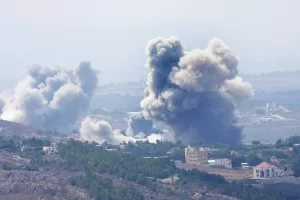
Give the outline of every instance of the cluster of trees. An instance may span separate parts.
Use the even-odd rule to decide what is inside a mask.
[[[8,138],[1,136],[0,137],[0,150],[4,150],[10,152],[14,152],[18,150],[18,149],[13,139],[12,138]]]
[[[151,158],[147,159],[129,154],[116,152],[108,152],[103,148],[99,147],[94,144],[83,143],[77,141],[71,140],[64,144],[60,144],[58,149],[58,153],[66,160],[70,168],[77,169],[84,169],[86,172],[91,173],[95,172],[102,173],[106,173],[113,174],[119,177],[127,180],[136,182],[140,184],[149,184],[147,177],[151,177],[157,179],[161,179],[166,178],[176,173],[176,168],[174,164],[167,159],[157,159]]]
[[[293,152],[295,155],[295,157],[290,161],[291,163],[291,167],[294,173],[294,176],[299,177],[300,177],[300,146],[294,146],[293,148]]]
[[[294,173],[294,176],[299,177],[300,177],[300,156],[298,156],[292,161],[292,165],[291,166]]]
[[[165,142],[157,141],[157,143],[151,143],[147,141],[141,141],[134,144],[130,143],[129,146],[128,144],[125,150],[128,152],[129,152],[134,155],[143,157],[144,156],[148,156],[153,157],[162,156],[166,155],[167,151],[168,151],[175,146],[172,142]]]
[[[33,137],[31,138],[27,138],[22,140],[21,142],[23,149],[19,153],[20,156],[27,158],[31,160],[31,163],[36,163],[34,164],[41,163],[42,163],[43,157],[45,154],[43,150],[43,146],[50,146],[50,141],[46,139],[41,139]]]
[[[99,179],[98,173],[109,173],[128,180],[137,182],[139,184],[151,186],[156,185],[149,181],[168,177],[175,174],[180,178],[179,184],[191,186],[196,184],[201,187],[205,186],[210,190],[248,200],[256,199],[273,200],[280,200],[286,199],[287,196],[275,193],[267,193],[238,182],[228,183],[224,177],[218,175],[210,174],[196,170],[190,170],[188,171],[176,168],[173,163],[166,159],[147,159],[129,154],[126,154],[118,152],[108,152],[94,144],[83,143],[71,140],[66,143],[59,146],[58,153],[66,160],[70,168],[86,170],[86,176],[74,178],[71,181],[72,184],[88,190],[90,195],[97,198],[97,195],[109,195],[112,190],[107,190],[103,191],[103,179]],[[140,198],[138,193],[131,191],[129,195],[131,199]],[[102,191],[98,193],[95,191]],[[109,199],[114,197],[107,197]],[[95,185],[99,185],[99,188]],[[119,194],[117,191],[115,194]],[[147,178],[152,177],[152,179]]]
[[[70,181],[72,185],[87,190],[88,194],[92,197],[97,200],[143,200],[144,198],[143,194],[142,194],[137,190],[133,187],[114,187],[111,180],[107,179],[103,179],[97,175],[93,173],[88,173],[88,174],[84,176],[72,177]]]
[[[277,148],[288,147],[293,147],[293,145],[298,144],[300,144],[300,136],[295,136],[297,135],[289,137],[284,140],[282,139],[278,139],[276,142],[276,146]]]
[[[155,143],[151,143],[147,141],[141,141],[134,144],[129,143],[126,147],[125,151],[130,153],[135,156],[144,157],[156,157],[163,156],[167,155],[169,159],[171,159],[183,161],[185,160],[184,150],[185,146],[180,142],[175,143],[169,142],[158,141]],[[171,149],[175,149],[175,151],[173,151],[169,154],[166,153]]]
[[[29,138],[22,140],[22,144],[29,147],[39,147],[50,146],[51,144],[51,142],[47,139],[41,139],[34,137],[30,138]]]
[[[284,159],[288,157],[283,151],[276,150],[272,149],[265,149],[267,150],[262,150],[261,152],[264,157],[273,157],[273,156],[280,159]]]
[[[50,146],[51,144],[51,142],[47,139],[41,139],[33,137],[31,138],[19,138],[15,139],[11,137],[8,137],[0,136],[0,150],[4,150],[8,152],[16,152],[21,151],[21,147],[24,146],[28,147],[29,148],[41,148],[44,146]]]
[[[30,166],[27,166],[26,170],[37,170],[38,167],[43,165],[47,165],[49,162],[46,161],[43,156],[45,155],[43,148],[45,146],[50,146],[51,144],[50,140],[42,138],[38,138],[34,137],[31,138],[24,138],[20,141],[21,145],[19,146],[19,150],[18,154],[22,157],[30,159]],[[21,149],[22,147],[22,151]]]
[[[294,172],[294,176],[299,177],[300,177],[300,146],[297,144],[300,144],[300,136],[292,136],[285,139],[286,140],[280,139],[278,139],[276,143],[276,147],[279,148],[289,147],[292,148],[293,152],[293,158],[290,159],[286,159],[286,164],[290,164],[291,166],[292,171]]]

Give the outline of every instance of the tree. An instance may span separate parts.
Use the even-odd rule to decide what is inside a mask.
[[[262,161],[257,155],[253,153],[248,153],[250,154],[247,154],[246,158],[246,162],[251,166],[255,166],[261,163]]]
[[[282,139],[278,139],[276,142],[276,147],[279,148],[283,146],[284,145],[284,141]]]
[[[292,169],[294,173],[294,176],[299,177],[300,177],[300,158],[299,157],[295,159],[292,164]]]
[[[246,161],[245,156],[232,156],[231,159],[232,163],[232,167],[234,168],[237,167],[241,167],[241,163],[247,162]]]
[[[273,150],[263,150],[262,153],[262,155],[266,157],[270,157],[274,156],[278,158],[281,158],[282,159],[287,157],[283,151]]]
[[[260,141],[254,141],[256,140],[252,141],[252,145],[260,145],[261,144]]]
[[[293,146],[295,144],[299,144],[300,142],[300,136],[292,136],[288,138],[288,142],[289,146]]]

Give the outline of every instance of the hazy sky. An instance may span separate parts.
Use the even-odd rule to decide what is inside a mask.
[[[146,77],[145,60],[145,46],[148,40],[157,36],[178,36],[187,49],[198,48],[204,48],[210,38],[217,37],[225,41],[240,57],[240,71],[253,73],[277,70],[291,70],[300,69],[300,27],[299,23],[300,15],[300,1],[296,0],[283,1],[279,0],[178,0],[113,0],[109,1],[99,0],[0,0],[0,65],[1,69],[0,78],[0,88],[11,87],[33,63],[48,66],[60,66],[68,68],[75,67],[80,60],[90,60],[93,66],[101,71],[100,83],[105,83],[113,81],[138,80]]]

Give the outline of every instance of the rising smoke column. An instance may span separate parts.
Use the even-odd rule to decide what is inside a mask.
[[[52,69],[47,67],[33,66],[23,78],[19,82],[15,88],[13,98],[6,102],[1,117],[6,120],[22,123],[44,129],[64,131],[69,130],[80,117],[88,110],[89,102],[97,86],[97,73],[91,66],[89,62],[81,62],[75,70],[63,70],[60,68],[56,68]]]
[[[177,137],[186,142],[196,141],[200,139],[210,142],[221,142],[233,144],[239,144],[241,140],[241,128],[236,125],[236,118],[234,114],[235,102],[250,97],[253,93],[252,86],[237,76],[238,72],[237,67],[238,63],[238,59],[227,45],[223,41],[216,39],[210,40],[205,50],[197,49],[190,51],[184,51],[183,46],[177,37],[163,38],[159,37],[149,41],[146,49],[147,59],[146,66],[149,70],[147,86],[145,90],[145,96],[141,103],[142,112],[146,119],[163,122],[172,127]]]

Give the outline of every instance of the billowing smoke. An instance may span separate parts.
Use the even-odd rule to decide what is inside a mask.
[[[87,111],[89,104],[91,98],[97,85],[98,80],[96,71],[92,69],[89,62],[81,62],[75,70],[66,71],[59,68],[52,69],[45,67],[33,66],[18,84],[15,89],[13,98],[6,102],[1,117],[6,120],[18,122],[44,129],[64,131],[69,130],[80,117]]]
[[[146,66],[149,70],[147,86],[145,90],[145,96],[141,103],[142,112],[146,119],[156,121],[160,121],[172,127],[175,133],[177,138],[187,142],[202,140],[210,142],[221,142],[233,144],[239,144],[241,140],[241,128],[236,125],[236,118],[234,114],[235,102],[249,97],[254,94],[251,84],[243,82],[241,78],[237,76],[238,72],[237,68],[238,62],[238,58],[224,42],[218,39],[209,40],[208,46],[203,50],[197,49],[190,51],[184,51],[183,46],[177,37],[164,38],[159,37],[149,41],[146,49],[147,59]]]
[[[159,131],[159,135],[158,133],[154,133],[150,134],[147,135],[141,132],[133,137],[125,134],[123,134],[121,130],[113,130],[112,126],[107,122],[96,118],[87,117],[81,122],[80,133],[80,137],[84,140],[98,142],[96,143],[102,144],[103,142],[107,142],[110,144],[119,144],[123,142],[148,141],[152,143],[156,143],[158,141],[156,140],[163,141],[174,141],[174,135],[170,133],[167,131]]]
[[[5,104],[5,102],[1,97],[0,100],[0,113],[1,115]]]
[[[116,130],[114,131],[109,123],[105,121],[91,118],[90,117],[86,117],[81,123],[80,131],[80,135],[82,139],[99,143],[107,142],[111,144],[119,144],[124,141],[133,141],[134,139],[130,137],[128,137],[122,134],[120,130]]]
[[[129,136],[135,136],[141,134],[139,133],[143,133],[145,137],[146,136],[147,136],[154,133],[162,133],[162,131],[154,127],[152,120],[148,120],[143,116],[141,112],[134,112],[136,113],[131,113],[130,117],[128,121],[128,126],[126,134]]]

